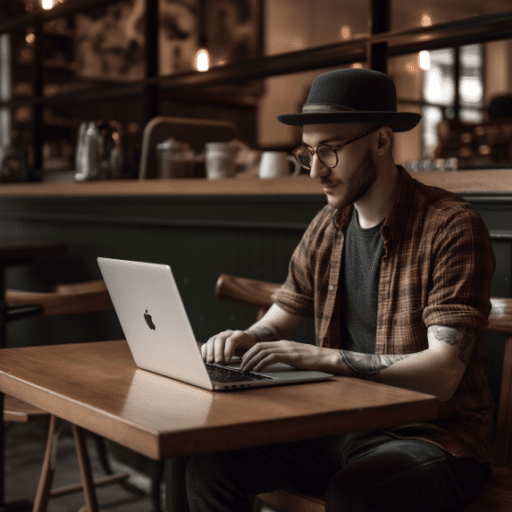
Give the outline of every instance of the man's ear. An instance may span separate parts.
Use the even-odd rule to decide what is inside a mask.
[[[376,151],[378,155],[382,155],[389,151],[391,151],[393,143],[393,132],[391,128],[387,126],[382,126],[377,130],[375,139],[376,141]]]

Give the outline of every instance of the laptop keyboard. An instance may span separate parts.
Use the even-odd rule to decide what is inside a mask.
[[[261,375],[251,372],[243,372],[239,370],[227,367],[220,366],[208,363],[205,364],[211,380],[223,383],[255,381],[272,380],[270,376]]]

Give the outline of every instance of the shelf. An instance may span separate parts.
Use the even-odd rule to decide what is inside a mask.
[[[70,62],[57,60],[53,59],[45,59],[43,62],[43,69],[49,69],[63,71],[68,71],[74,73],[78,71],[78,64],[74,62]]]
[[[56,117],[45,112],[43,114],[43,125],[48,127],[69,128],[78,128],[80,121],[78,120],[74,120],[61,117]],[[28,106],[24,106],[19,108],[15,112],[14,119],[14,123],[21,125],[28,124],[32,123],[32,110]]]
[[[43,62],[43,68],[49,70],[67,71],[73,73],[78,72],[78,64],[74,62],[69,62],[53,59],[45,59]],[[30,60],[20,60],[16,64],[23,66],[32,66],[34,61]]]
[[[74,30],[70,29],[57,29],[49,28],[45,27],[43,30],[43,34],[46,36],[56,37],[59,38],[72,39],[75,37],[76,33]]]

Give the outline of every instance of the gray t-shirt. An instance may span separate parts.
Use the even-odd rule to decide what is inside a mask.
[[[345,234],[345,240],[340,287],[341,309],[341,325],[342,347],[347,350],[370,354],[375,352],[378,297],[381,260],[383,255],[383,239],[380,231],[383,223],[368,229],[361,228],[356,208],[354,208],[351,219]]]

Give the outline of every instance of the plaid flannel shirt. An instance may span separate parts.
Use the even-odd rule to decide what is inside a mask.
[[[440,416],[437,421],[404,426],[390,430],[397,436],[423,439],[439,445],[457,457],[469,457],[484,461],[490,460],[493,402],[487,386],[487,357],[482,339],[487,327],[490,308],[490,285],[494,267],[494,258],[487,229],[476,210],[462,199],[442,189],[427,186],[414,179],[400,166],[400,184],[394,203],[381,228],[384,244],[384,254],[381,265],[378,299],[376,354],[410,354],[428,349],[427,328],[434,325],[473,327],[480,336],[457,390],[450,400],[440,404]],[[274,301],[285,311],[315,319],[316,345],[343,349],[343,341],[340,337],[340,313],[342,306],[338,292],[345,231],[350,219],[353,206],[340,211],[326,205],[311,222],[291,259],[287,280],[274,296]]]

